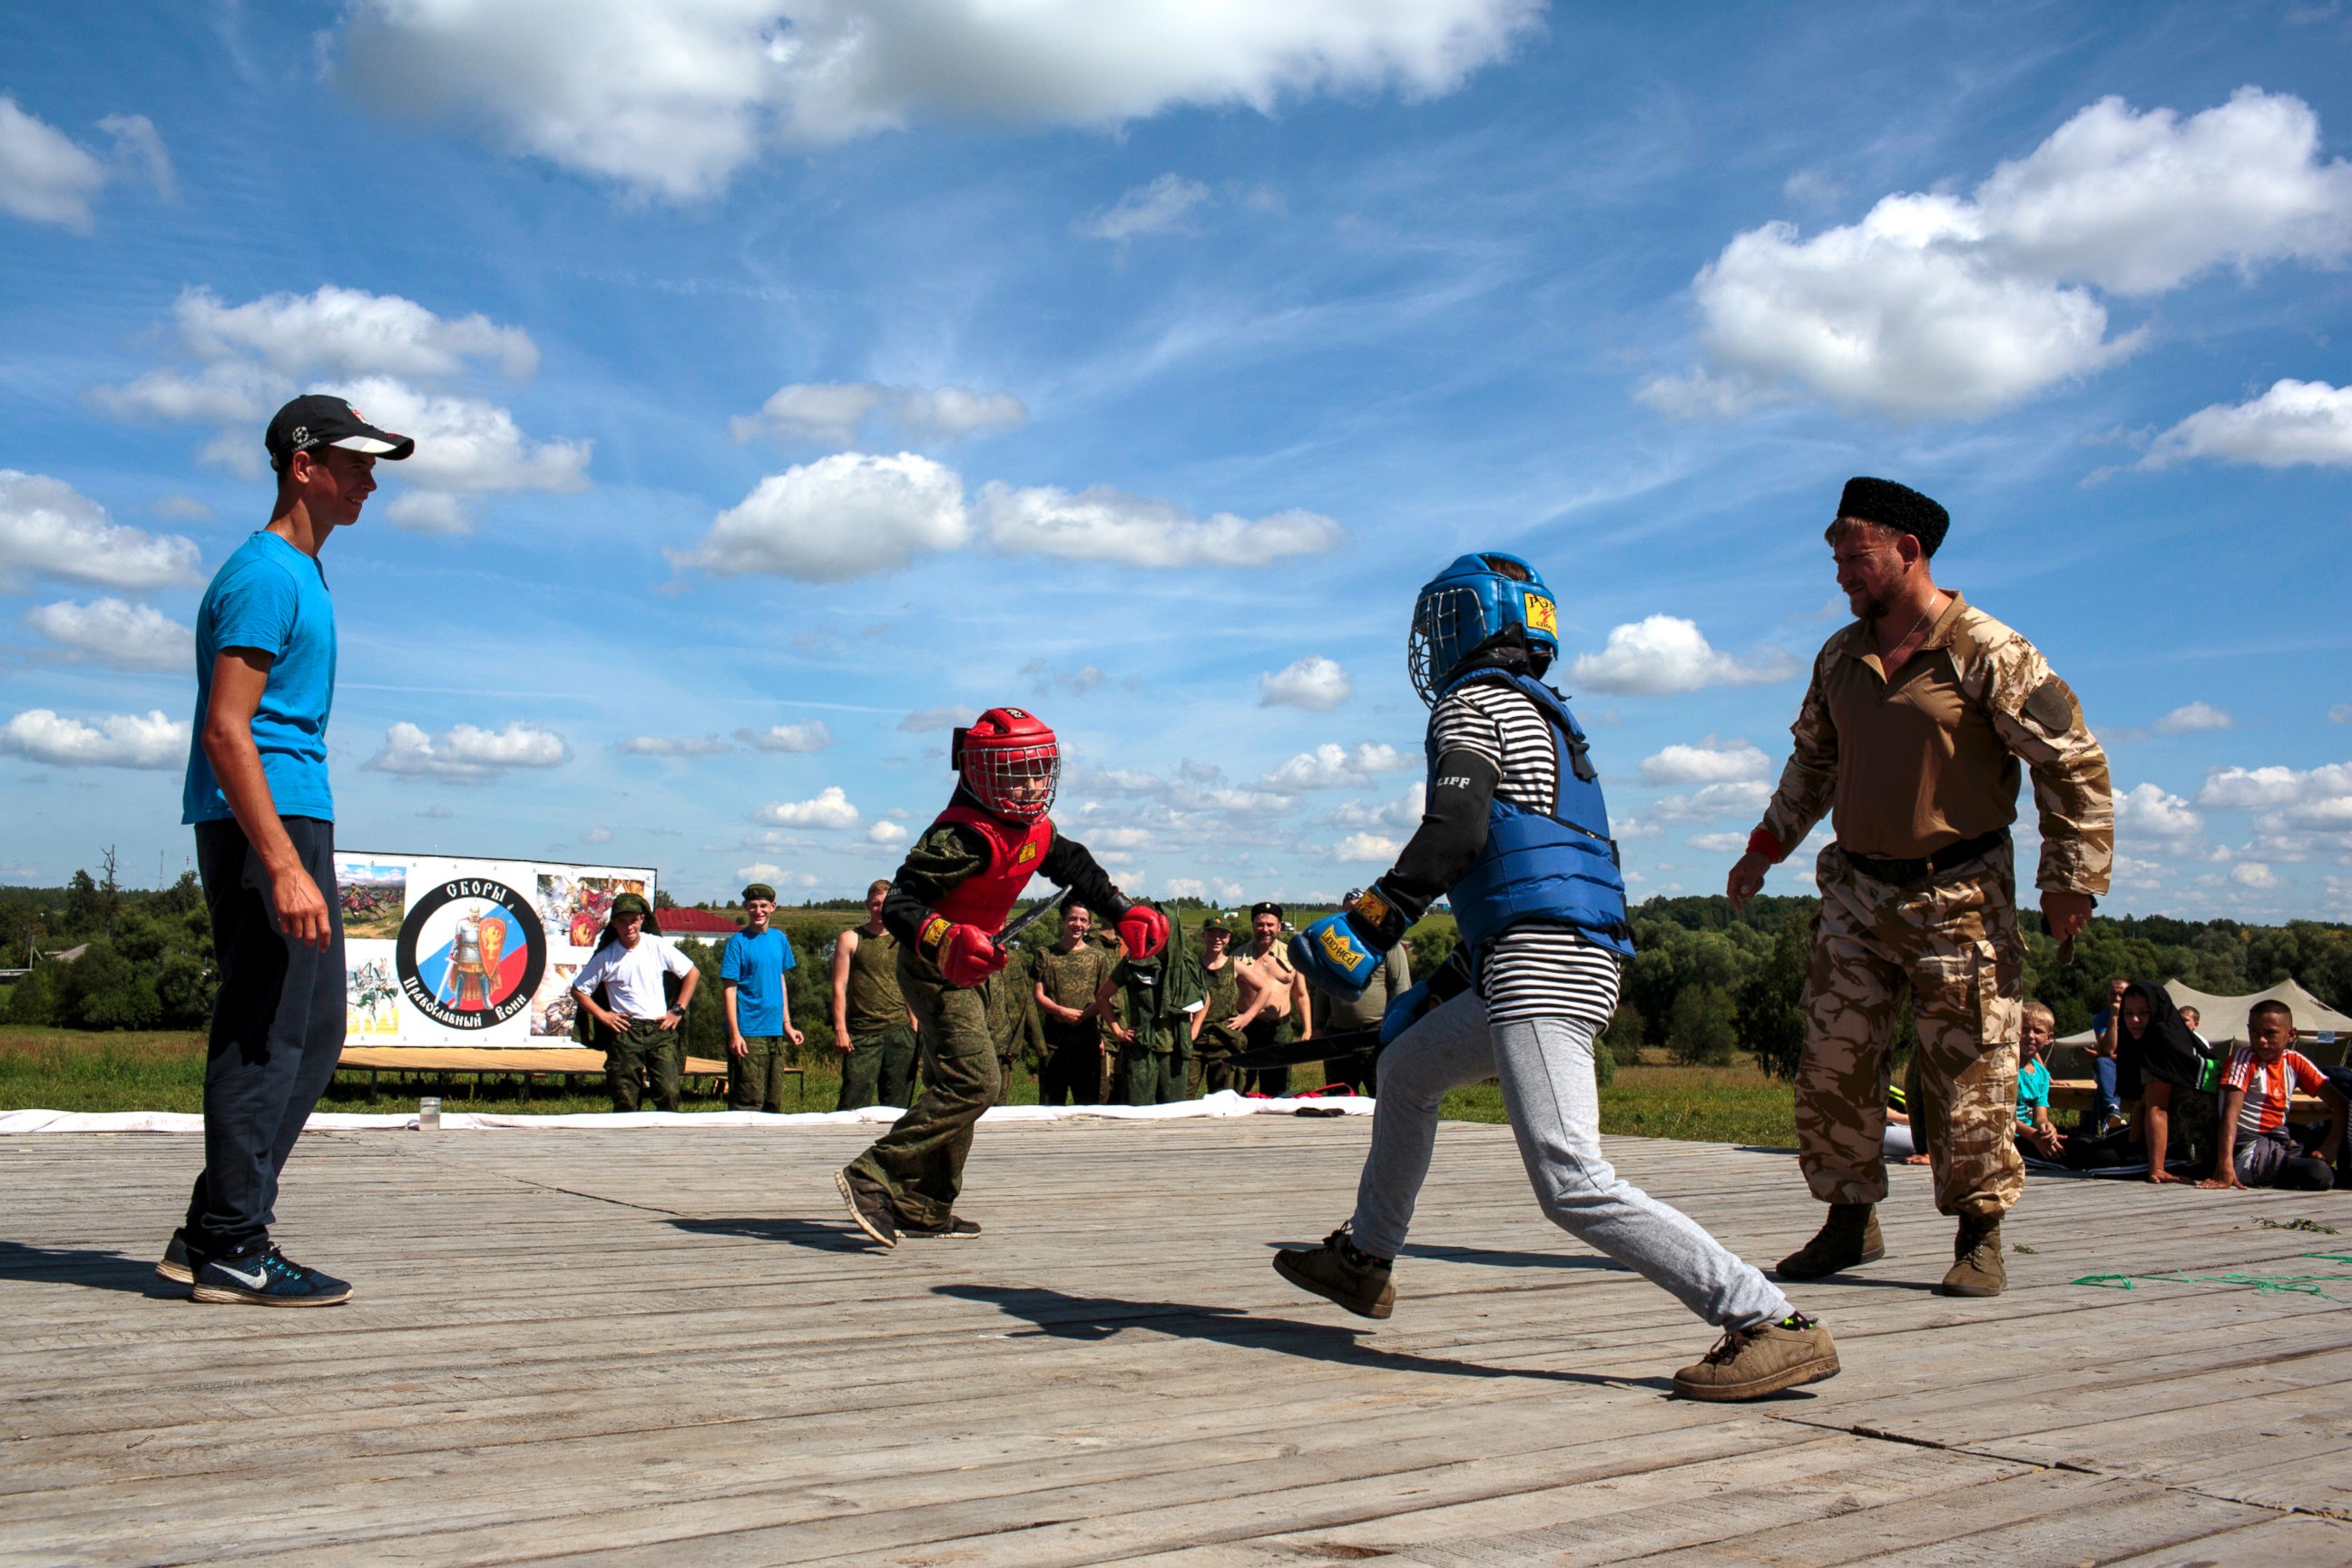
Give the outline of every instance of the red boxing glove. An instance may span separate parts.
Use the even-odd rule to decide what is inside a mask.
[[[950,985],[963,988],[977,987],[1009,963],[1009,955],[998,946],[989,933],[972,925],[950,923],[944,917],[932,915],[920,932],[920,944]]]
[[[1149,904],[1138,902],[1130,905],[1119,919],[1117,929],[1119,939],[1130,956],[1139,959],[1149,959],[1158,954],[1167,943],[1171,928],[1166,916]]]

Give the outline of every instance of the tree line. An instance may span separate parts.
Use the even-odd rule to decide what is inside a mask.
[[[215,979],[208,923],[194,873],[160,890],[123,888],[109,856],[60,888],[0,887],[0,966],[31,969],[0,1001],[0,1016],[12,1023],[95,1029],[196,1028],[206,1023]],[[1605,1045],[1620,1060],[1640,1047],[1662,1047],[1689,1065],[1729,1065],[1744,1049],[1777,1076],[1792,1076],[1802,1037],[1801,999],[1813,898],[1760,897],[1738,912],[1718,897],[1651,898],[1632,911],[1637,949]],[[2027,942],[2026,995],[2053,1006],[2061,1036],[2088,1028],[2112,978],[2182,982],[2212,994],[2242,994],[2292,978],[2339,1009],[2352,1004],[2352,925],[2298,920],[2279,927],[2155,916],[2095,919],[2076,942],[2074,963],[2063,967],[2031,909],[2020,913]],[[862,901],[829,899],[776,913],[798,963],[788,982],[795,1023],[829,1045],[829,950],[839,931],[863,920]],[[722,1042],[715,942],[687,948],[705,972],[691,1019],[697,1050],[708,1052]],[[1427,974],[1451,952],[1457,939],[1452,917],[1439,910],[1408,935],[1415,974]],[[1184,899],[1184,926],[1195,937],[1208,907]],[[1289,910],[1295,927],[1326,911],[1321,905]],[[38,956],[80,947],[71,963]],[[1897,1051],[1912,1039],[1906,1016]],[[1052,942],[1049,926],[1033,933],[1039,942]]]

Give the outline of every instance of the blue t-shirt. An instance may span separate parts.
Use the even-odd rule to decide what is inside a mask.
[[[2035,1125],[2034,1110],[2037,1107],[2047,1110],[2051,1079],[2046,1067],[2039,1059],[2022,1064],[2018,1074],[2017,1117],[2022,1126]]]
[[[197,699],[184,795],[184,824],[222,820],[233,816],[202,747],[215,664],[223,648],[254,648],[273,657],[251,729],[278,815],[333,819],[327,763],[326,731],[335,679],[337,641],[331,600],[317,560],[267,530],[256,532],[221,564],[202,602],[195,626]]]
[[[785,935],[772,925],[757,936],[740,930],[728,939],[723,951],[719,973],[722,982],[737,985],[736,1011],[738,1033],[745,1037],[777,1037],[783,1032],[784,973],[797,964]]]

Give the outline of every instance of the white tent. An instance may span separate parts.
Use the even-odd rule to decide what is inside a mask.
[[[2205,994],[2176,980],[2168,982],[2164,988],[2177,1007],[2195,1007],[2200,1016],[2200,1033],[2216,1045],[2242,1044],[2248,1038],[2247,1022],[2252,1005],[2270,999],[2288,1004],[2300,1039],[2329,1047],[2352,1038],[2352,1017],[2330,1007],[2290,978],[2260,992],[2233,996]],[[2088,1046],[2095,1037],[2088,1030],[2056,1042],[2061,1045]],[[2334,1052],[2314,1059],[2332,1064],[2336,1058]]]

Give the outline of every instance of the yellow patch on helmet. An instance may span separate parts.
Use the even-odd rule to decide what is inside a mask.
[[[1526,622],[1530,631],[1540,631],[1556,638],[1558,635],[1556,605],[1552,599],[1534,593],[1525,593],[1523,596],[1526,613]]]

